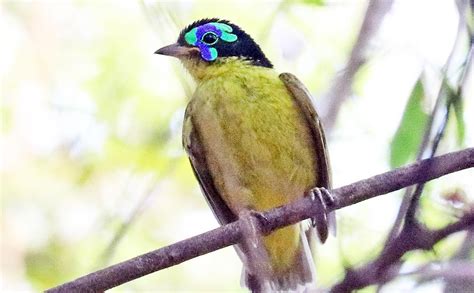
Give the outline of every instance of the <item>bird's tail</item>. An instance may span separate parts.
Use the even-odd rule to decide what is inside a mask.
[[[263,279],[247,270],[245,264],[242,273],[243,284],[253,292],[271,292],[280,291],[302,292],[309,287],[314,286],[315,272],[315,268],[309,242],[305,232],[301,224],[300,225],[300,239],[298,248],[295,255],[293,264],[285,271],[277,273],[271,273],[267,278]]]

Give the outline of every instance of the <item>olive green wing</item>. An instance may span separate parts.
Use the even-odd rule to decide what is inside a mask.
[[[195,176],[207,201],[219,223],[223,225],[237,220],[237,216],[232,212],[219,193],[214,183],[212,175],[209,171],[208,163],[206,159],[206,152],[201,140],[201,137],[197,129],[194,125],[192,111],[193,113],[193,104],[191,100],[186,109],[183,126],[183,146],[187,153]]]
[[[321,122],[311,101],[311,95],[304,85],[292,74],[288,73],[283,73],[279,76],[292,95],[304,115],[311,132],[315,149],[316,162],[317,166],[317,171],[319,175],[319,182],[317,183],[317,187],[323,187],[329,189],[331,188],[331,173],[328,153],[324,131]]]
[[[314,145],[314,152],[316,160],[316,170],[318,174],[318,182],[316,183],[316,187],[323,187],[327,189],[331,189],[331,172],[328,153],[324,131],[321,122],[311,101],[311,95],[304,85],[293,75],[289,73],[283,73],[279,76],[292,95],[304,116],[311,133]],[[328,235],[328,226],[334,235],[336,231],[336,224],[335,213],[332,212],[327,215],[327,223],[323,226],[316,225],[315,227],[318,233],[320,241],[324,243]],[[309,234],[307,239],[311,242],[310,237],[315,234]]]

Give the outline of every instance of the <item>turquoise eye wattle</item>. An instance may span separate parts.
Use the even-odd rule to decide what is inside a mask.
[[[214,45],[220,40],[222,40],[227,43],[235,42],[238,38],[237,35],[232,33],[233,29],[230,25],[224,23],[214,22],[210,22],[193,28],[187,32],[184,36],[184,38],[187,44],[198,47],[200,49],[202,58],[207,61],[214,61],[218,57],[218,53],[216,48],[212,47]]]

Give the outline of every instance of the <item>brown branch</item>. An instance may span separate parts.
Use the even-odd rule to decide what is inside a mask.
[[[357,269],[349,269],[346,274],[343,280],[332,288],[330,292],[350,292],[357,289],[363,288],[369,285],[376,284],[382,282],[386,282],[398,275],[398,268],[391,269],[391,265],[396,265],[403,255],[410,251],[421,249],[426,250],[432,249],[435,244],[441,240],[454,233],[474,227],[474,212],[471,211],[465,215],[458,221],[438,230],[430,230],[423,226],[419,225],[407,225],[397,237],[385,247],[380,256],[373,261]]]
[[[397,277],[416,276],[418,280],[415,286],[419,286],[421,284],[433,281],[435,279],[443,278],[444,282],[454,281],[459,282],[470,281],[474,280],[474,263],[469,260],[450,260],[442,263],[437,261],[425,264],[424,264],[413,270],[408,272],[403,273],[399,273]],[[463,290],[459,289],[457,290],[451,290],[451,292],[459,292]],[[463,287],[467,289],[469,285]],[[446,291],[446,285],[445,287],[445,293]]]
[[[449,293],[459,292],[464,289],[474,291],[474,264],[471,260],[471,252],[474,251],[474,228],[473,230],[468,231],[464,240],[461,246],[455,255],[451,259],[448,263],[460,263],[469,262],[471,265],[471,270],[468,271],[473,275],[469,278],[462,279],[460,278],[448,278],[445,283],[444,292]],[[467,270],[463,270],[461,272],[465,271]],[[461,270],[457,270],[458,272]]]
[[[107,265],[114,254],[119,244],[135,221],[139,218],[144,210],[150,205],[146,205],[150,200],[156,193],[157,186],[155,182],[148,187],[146,191],[142,193],[140,200],[132,207],[131,211],[125,220],[123,221],[115,232],[113,237],[104,250],[100,257],[99,263],[103,265]]]
[[[362,283],[366,285],[373,284],[378,284],[377,292],[388,281],[395,277],[399,268],[402,266],[403,262],[401,256],[395,259],[389,258],[393,253],[385,253],[394,243],[397,244],[404,235],[400,234],[406,231],[417,231],[421,225],[416,216],[418,209],[419,203],[424,187],[424,183],[418,183],[415,188],[407,188],[398,212],[398,214],[384,245],[384,251],[374,260],[360,268],[363,275]],[[460,102],[453,99],[453,91],[447,82],[444,78],[439,90],[436,102],[425,128],[423,140],[418,151],[417,160],[428,157],[434,157],[448,124],[450,113],[455,102]],[[444,67],[444,72],[447,72],[453,65],[453,57],[463,43],[463,35],[465,24],[462,17],[463,13],[462,5],[458,2],[460,15],[457,35],[453,47]],[[462,85],[464,84],[472,59],[472,47],[466,53],[464,65],[460,75],[455,97],[461,99]],[[339,285],[333,288],[349,288],[357,274],[352,271],[346,273],[346,277]],[[439,124],[435,136],[432,138],[436,117],[443,115]],[[376,275],[371,275],[367,271],[376,272],[379,278],[377,281]],[[379,262],[386,262],[386,266],[379,266]],[[410,237],[418,237],[416,233]]]
[[[417,160],[434,156],[436,152],[442,137],[447,127],[450,111],[455,101],[450,96],[449,84],[443,79],[437,95],[436,101],[431,113],[426,124],[422,141],[418,150]],[[418,203],[424,188],[424,184],[419,184],[414,188],[410,188],[406,190],[395,221],[387,238],[387,243],[396,236],[400,229],[404,220],[410,222],[415,221],[415,214],[417,209]],[[466,22],[463,16],[464,14],[463,8],[465,5],[458,2],[459,16],[457,34],[450,53],[443,67],[443,72],[447,72],[453,65],[455,52],[459,51],[459,47],[464,46],[464,30],[466,26]],[[466,53],[464,65],[460,77],[457,90],[461,99],[463,86],[466,81],[472,62],[472,47]],[[444,111],[444,116],[441,120],[441,124],[438,127],[438,131],[432,140],[432,133],[434,129],[436,117],[443,115],[441,111]],[[425,154],[429,151],[428,155]]]
[[[461,285],[458,290],[454,290],[445,289],[444,293],[445,292],[462,292],[463,289],[467,290],[467,292],[473,292],[474,288],[473,284],[474,276],[474,265],[472,261],[465,260],[463,261],[452,261],[445,264],[441,265],[441,267],[428,269],[424,271],[420,271],[418,274],[425,279],[430,280],[442,278],[446,282],[450,281],[454,281]]]
[[[326,129],[326,133],[329,133],[335,124],[339,110],[344,101],[351,92],[353,80],[358,71],[366,61],[366,52],[369,45],[370,41],[379,28],[386,13],[390,10],[393,0],[371,0],[368,4],[364,19],[359,32],[358,36],[350,54],[350,56],[343,70],[335,76],[331,87],[326,94],[327,102],[328,100],[327,110],[322,113],[322,120],[324,123]]]
[[[238,243],[242,235],[241,222],[237,221],[205,233],[192,237],[174,244],[142,255],[87,275],[49,290],[46,292],[95,291],[103,291],[154,272],[176,265],[185,261],[216,250]],[[396,169],[331,191],[335,199],[333,203],[328,203],[328,211],[335,210],[418,183],[429,181],[447,174],[474,167],[474,148],[469,148],[461,151],[450,153],[430,159],[420,161],[405,167]],[[304,198],[293,203],[263,213],[264,220],[259,222],[261,231],[266,235],[276,229],[299,222],[314,216],[314,211],[318,210],[318,203],[308,198]],[[437,237],[445,237],[454,230],[462,228],[457,226],[450,226],[450,228],[437,232]]]

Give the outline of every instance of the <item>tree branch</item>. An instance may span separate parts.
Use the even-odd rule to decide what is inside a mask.
[[[327,110],[322,113],[322,120],[326,129],[326,133],[330,133],[337,119],[337,115],[341,106],[351,91],[353,80],[358,71],[366,61],[366,52],[372,38],[378,30],[387,12],[390,10],[393,0],[370,0],[368,4],[364,19],[359,32],[358,36],[350,54],[348,61],[343,70],[335,76],[331,87],[326,94],[328,103]]]
[[[154,272],[176,265],[185,261],[237,243],[242,239],[241,221],[237,221],[168,246],[136,257],[92,273],[54,288],[47,290],[47,292],[95,291],[103,291]],[[421,182],[426,182],[450,173],[474,167],[474,148],[469,148],[461,151],[450,153],[430,159],[420,161],[405,167],[396,169],[331,191],[335,199],[333,203],[328,203],[328,210],[332,211]],[[265,221],[259,221],[260,229],[265,236],[276,229],[293,224],[313,216],[318,209],[318,203],[307,197],[286,205],[263,213]],[[454,231],[463,227],[455,225],[437,232],[436,239],[441,239]]]
[[[441,140],[447,127],[450,112],[455,101],[451,96],[448,82],[443,78],[441,85],[438,92],[435,104],[426,124],[422,141],[417,154],[417,160],[434,156]],[[387,238],[387,242],[391,241],[398,233],[404,220],[408,222],[414,222],[419,199],[424,189],[424,184],[419,184],[413,189],[407,189],[404,196],[396,219]],[[465,12],[463,9],[467,3],[460,3],[465,1],[463,0],[458,1],[459,17],[457,33],[453,46],[444,66],[442,71],[447,73],[450,68],[455,65],[453,63],[455,52],[459,51],[459,47],[464,45],[464,30],[466,26],[466,20],[464,16]],[[462,90],[467,78],[472,62],[472,47],[466,51],[465,60],[456,90],[460,99],[463,97]],[[432,140],[432,133],[434,129],[436,117],[444,114],[435,136]]]
[[[448,263],[447,269],[451,269],[453,265],[448,265],[454,263],[463,264],[468,263],[472,266],[470,270],[464,269],[461,270],[457,268],[454,270],[460,275],[467,271],[471,273],[471,276],[467,278],[447,278],[445,283],[444,292],[447,293],[452,293],[459,292],[463,290],[468,290],[474,291],[474,264],[471,259],[471,254],[474,250],[474,229],[468,231],[464,240],[461,246],[458,251],[451,259]],[[447,276],[452,275],[448,273]]]
[[[345,292],[350,292],[370,285],[388,281],[394,278],[398,273],[398,268],[392,269],[392,265],[396,264],[407,252],[420,249],[425,250],[429,250],[439,241],[454,233],[474,227],[474,211],[470,211],[458,221],[438,230],[430,230],[425,227],[418,224],[414,225],[407,225],[395,239],[386,246],[379,257],[373,261],[357,269],[349,269],[342,281],[331,289],[332,293]]]

